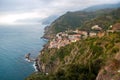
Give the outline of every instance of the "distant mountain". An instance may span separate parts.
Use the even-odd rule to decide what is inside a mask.
[[[92,6],[85,9],[82,11],[94,11],[102,9],[111,8],[119,8],[120,7],[120,3],[116,3],[118,4],[105,4]]]
[[[109,4],[97,5],[89,7],[83,10],[83,11],[87,12],[85,11],[97,11],[95,10],[106,9],[107,8],[112,9],[119,8],[120,7],[120,3],[116,3],[118,4]],[[42,22],[42,24],[48,25],[55,21],[58,17],[58,15],[54,15],[50,16],[46,18],[39,22]],[[73,15],[72,16],[70,14],[74,14],[74,13],[79,15],[79,12],[81,14],[85,12],[79,11],[75,11],[77,12],[71,12],[73,13],[69,12],[68,12],[64,15],[68,14],[69,15],[72,17]],[[107,11],[109,11],[108,9]],[[99,12],[100,11],[98,11],[98,12]],[[85,14],[86,16],[86,13]],[[76,14],[76,16],[77,16],[77,15]],[[62,17],[62,16],[61,15],[61,17]]]
[[[57,15],[53,15],[51,16],[50,16],[46,18],[41,21],[43,25],[47,25],[51,24],[54,20],[58,18],[58,16]]]

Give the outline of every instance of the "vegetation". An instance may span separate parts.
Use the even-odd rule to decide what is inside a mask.
[[[119,17],[120,12],[120,8],[118,9],[111,11],[113,12],[106,13],[93,19],[89,21],[84,22],[82,26],[81,25],[81,29],[86,29],[84,30],[88,29],[92,28],[90,27],[97,24],[98,25],[104,29],[105,30],[106,30],[110,27],[109,26],[114,24],[118,22],[120,22],[120,15]]]
[[[59,49],[47,49],[42,52],[44,52],[40,57],[42,64],[48,65],[45,67],[51,69],[47,72],[49,73],[48,75],[42,74],[34,74],[27,78],[26,80],[45,80],[43,79],[50,80],[95,80],[101,68],[108,64],[109,60],[110,61],[116,65],[117,65],[118,61],[113,58],[115,58],[114,56],[118,53],[120,49],[118,45],[120,44],[120,33],[111,33],[108,35],[103,36],[105,37],[100,38],[96,37],[92,38],[87,38],[86,40],[82,40],[68,45]],[[115,68],[113,67],[115,69],[119,68],[117,67],[119,66],[115,66]],[[119,41],[116,41],[117,40]],[[114,42],[115,41],[117,42]],[[104,72],[105,74],[105,71]]]

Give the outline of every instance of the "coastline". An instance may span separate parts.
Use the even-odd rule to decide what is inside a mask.
[[[35,63],[34,61],[33,66],[35,70],[36,73],[38,70],[36,66],[36,61]]]
[[[34,64],[35,65],[34,68],[37,72],[42,72],[42,69],[40,63],[41,63],[39,57],[41,54],[43,50],[47,48],[48,43],[47,41],[45,45],[43,45],[43,48],[38,55],[39,56],[35,59]]]
[[[39,58],[37,58],[41,55],[42,51],[48,47],[48,42],[50,39],[50,37],[46,36],[47,29],[46,31],[46,29],[50,26],[46,26],[44,29],[44,33],[42,37],[40,38],[43,39],[47,42],[43,45],[43,47],[40,51],[37,57],[34,62],[33,66],[35,70],[35,72],[42,72],[42,71]]]
[[[26,58],[24,60],[30,63],[32,63],[32,66],[34,70],[34,72],[41,72],[42,71],[41,68],[39,60],[39,55],[41,55],[41,52],[47,47],[48,41],[51,39],[45,36],[46,32],[46,27],[49,27],[45,25],[44,26],[43,32],[44,30],[42,37],[39,38],[42,39],[46,42],[42,45],[42,49],[40,50],[39,51],[38,56],[37,54],[36,58],[32,58],[29,54],[26,54],[24,57]]]

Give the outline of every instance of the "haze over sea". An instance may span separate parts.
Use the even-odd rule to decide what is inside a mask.
[[[24,80],[25,76],[26,77],[35,71],[33,67],[33,63],[32,63],[25,61],[24,55],[30,52],[32,57],[36,58],[35,57],[39,54],[39,52],[43,47],[43,45],[47,42],[43,39],[41,39],[42,35],[43,35],[44,29],[45,26],[41,25],[21,25],[17,26],[19,25],[7,26],[2,26],[1,24],[0,29],[0,80]]]

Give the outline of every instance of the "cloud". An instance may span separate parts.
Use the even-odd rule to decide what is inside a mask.
[[[28,22],[26,23],[30,22],[31,24],[32,20],[30,19],[34,19],[33,22],[37,22],[38,18],[39,18],[41,22],[41,20],[46,18],[50,16],[56,15],[60,16],[59,15],[63,14],[68,11],[73,11],[80,10],[93,5],[103,4],[107,4],[120,2],[120,0],[103,0],[105,1],[101,0],[0,0],[0,24],[15,23],[20,21],[21,22]]]

